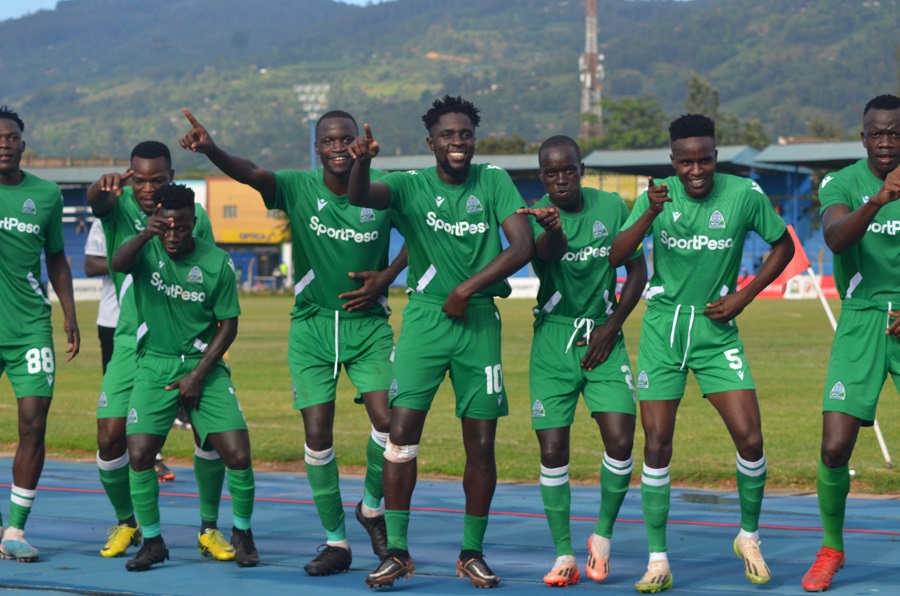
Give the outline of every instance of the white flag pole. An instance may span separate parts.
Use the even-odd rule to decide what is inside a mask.
[[[806,272],[813,284],[819,299],[822,305],[834,331],[836,331],[837,323],[830,306],[819,284],[813,269],[809,267]],[[873,428],[888,469],[893,469],[893,467],[887,446],[876,418],[874,421]]]

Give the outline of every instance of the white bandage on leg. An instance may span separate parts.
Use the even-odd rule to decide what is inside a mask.
[[[404,463],[412,460],[416,458],[418,453],[419,445],[398,446],[393,444],[388,437],[386,444],[384,455],[385,460],[397,463]]]
[[[219,454],[214,450],[204,450],[199,447],[195,443],[194,450],[194,454],[195,456],[208,461],[214,461],[220,458]]]

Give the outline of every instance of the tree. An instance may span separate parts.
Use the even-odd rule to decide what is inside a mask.
[[[769,144],[768,136],[759,120],[743,120],[736,116],[719,111],[719,91],[709,80],[692,71],[686,80],[687,94],[684,105],[688,113],[705,115],[716,122],[716,141],[722,145],[748,145],[758,148],[762,148]]]
[[[489,137],[482,139],[477,142],[477,153],[482,155],[489,154],[511,154],[536,153],[538,148],[535,144],[530,144],[517,134],[507,137]]]
[[[665,147],[668,143],[667,126],[667,116],[656,99],[651,96],[638,96],[619,100],[603,99],[604,136],[600,138],[590,138],[579,143],[584,153],[594,149],[618,150]]]

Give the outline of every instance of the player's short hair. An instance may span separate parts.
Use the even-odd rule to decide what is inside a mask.
[[[878,110],[888,110],[890,111],[900,109],[900,98],[891,94],[882,94],[871,99],[865,106],[863,116],[873,109]]]
[[[358,125],[354,117],[348,112],[341,110],[331,110],[320,117],[317,122],[315,130],[317,138],[318,137],[320,125],[325,121],[331,119],[345,119],[350,120],[358,132]]]
[[[437,99],[433,102],[432,107],[422,117],[426,129],[430,131],[432,127],[436,124],[440,117],[449,113],[459,113],[468,116],[473,126],[477,127],[480,123],[479,109],[471,102],[464,99],[460,96],[453,97],[448,94],[441,98]]]
[[[539,149],[539,161],[545,152],[557,147],[564,148],[572,148],[576,153],[577,159],[580,163],[582,158],[580,148],[575,140],[568,136],[562,135],[558,135],[547,138],[541,145]]]
[[[154,202],[161,205],[164,210],[179,210],[185,208],[189,208],[193,214],[195,194],[192,189],[184,185],[172,183],[160,186],[154,191],[153,198]]]
[[[170,150],[166,145],[158,141],[148,140],[150,141],[144,141],[136,145],[132,150],[130,159],[137,157],[144,159],[151,159],[164,158],[167,165],[171,168],[172,163]]]
[[[0,119],[6,119],[14,121],[18,126],[21,132],[24,132],[25,126],[23,121],[19,115],[15,112],[11,110],[5,105],[0,106]]]
[[[697,114],[684,114],[671,122],[669,126],[670,141],[673,142],[679,139],[697,137],[710,137],[715,138],[715,125],[714,121],[705,115]]]

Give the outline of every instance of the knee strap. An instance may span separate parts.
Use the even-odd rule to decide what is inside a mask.
[[[397,463],[404,463],[412,460],[416,458],[418,453],[419,445],[398,446],[393,444],[388,437],[386,443],[384,455],[385,460]]]

